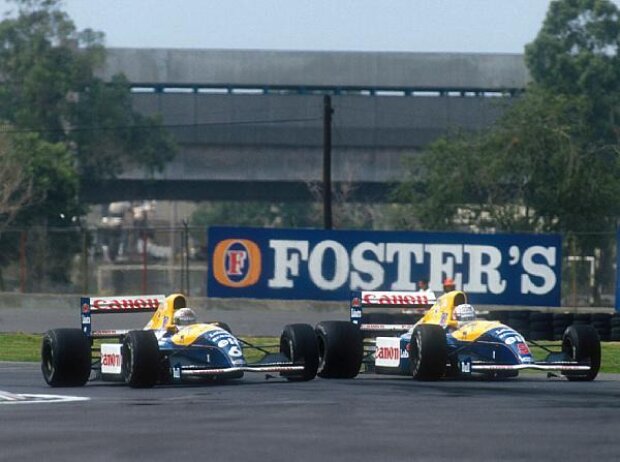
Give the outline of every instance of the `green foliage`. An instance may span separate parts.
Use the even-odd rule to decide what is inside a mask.
[[[69,116],[75,129],[69,132],[70,143],[75,146],[80,174],[89,178],[115,177],[128,167],[144,167],[151,173],[162,169],[165,163],[173,157],[176,149],[171,137],[168,133],[160,128],[160,119],[156,117],[146,117],[132,110],[130,93],[127,79],[120,74],[112,78],[111,82],[105,83],[97,79],[93,79],[70,108]]]
[[[437,141],[411,162],[409,179],[395,192],[399,198],[409,200],[422,227],[432,229],[474,228],[482,230],[562,232],[574,237],[580,249],[589,253],[596,247],[604,247],[600,233],[613,231],[620,211],[617,199],[620,192],[620,168],[616,135],[620,128],[614,122],[620,90],[620,65],[618,54],[620,20],[616,6],[605,0],[564,0],[552,2],[543,27],[535,41],[527,47],[526,58],[534,81],[525,94],[507,110],[495,126],[484,132],[451,136]]]
[[[69,16],[61,10],[62,0],[10,0],[17,10],[0,21],[0,118],[10,149],[3,142],[0,149],[10,150],[10,155],[19,160],[25,174],[24,185],[32,188],[29,200],[21,203],[21,210],[14,217],[13,226],[37,226],[29,231],[29,244],[36,249],[37,260],[29,270],[37,284],[45,279],[66,282],[72,254],[79,246],[76,239],[73,218],[83,215],[84,205],[79,202],[79,178],[93,180],[114,177],[130,167],[143,167],[150,173],[161,168],[175,154],[175,146],[170,135],[162,129],[159,119],[141,115],[134,111],[127,80],[120,74],[107,83],[96,77],[96,71],[105,61],[105,52],[102,33],[90,30],[78,31]],[[15,257],[15,242],[9,243],[0,239],[1,265]],[[47,235],[49,227],[67,227],[67,232]]]
[[[594,136],[615,144],[620,141],[617,121],[620,114],[620,12],[615,4],[608,0],[557,0],[551,3],[544,23],[535,41],[526,47],[526,62],[533,78],[537,85],[556,94],[577,95],[587,98],[591,107],[587,122]]]
[[[115,76],[109,84],[97,78],[94,71],[104,63],[103,34],[91,30],[77,31],[74,23],[60,8],[61,0],[12,0],[18,9],[16,17],[7,17],[0,24],[0,73],[3,77],[3,84],[0,88],[0,118],[18,129],[36,132],[47,141],[65,143],[75,155],[79,173],[90,178],[114,177],[129,166],[144,166],[150,171],[159,169],[175,154],[173,139],[161,128],[158,119],[140,115],[132,109],[128,83],[122,75]]]
[[[42,140],[36,133],[20,133],[12,136],[14,153],[20,158],[23,169],[32,180],[33,186],[34,201],[30,206],[23,209],[19,216],[19,223],[28,225],[45,223],[51,226],[58,226],[64,223],[62,216],[69,217],[81,215],[82,209],[77,199],[78,187],[78,179],[74,167],[74,158],[64,143],[52,143]]]
[[[608,0],[556,0],[551,3],[543,25],[535,41],[526,47],[526,62],[535,82],[546,88],[568,94],[585,94],[595,98],[605,97],[611,92],[617,92],[620,88],[618,61],[618,47],[620,43],[620,30],[619,11],[615,4]]]
[[[322,228],[324,223],[323,218],[322,204],[315,202],[301,203],[227,202],[210,202],[201,204],[192,215],[191,220],[192,227],[204,227],[218,225],[287,228]],[[370,229],[382,226],[386,227],[386,213],[384,204],[375,205],[346,202],[336,196],[333,205],[333,226],[337,229]]]
[[[193,226],[231,225],[238,226],[273,227],[321,227],[323,218],[311,204],[297,203],[280,203],[276,204],[261,202],[213,202],[201,204],[193,214],[191,220]]]

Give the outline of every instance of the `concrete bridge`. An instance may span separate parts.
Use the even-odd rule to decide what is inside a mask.
[[[402,179],[403,159],[415,154],[432,140],[453,130],[477,130],[491,125],[525,87],[529,78],[522,55],[347,52],[296,52],[278,51],[111,49],[101,76],[107,79],[122,71],[132,83],[135,108],[145,114],[161,113],[164,123],[177,139],[179,151],[175,159],[152,179],[140,171],[126,172],[120,179],[102,184],[84,183],[84,193],[91,202],[107,202],[124,199],[213,200],[312,200],[311,186],[321,181],[323,138],[323,94],[333,95],[333,183],[352,185],[356,200],[384,201],[389,187]]]

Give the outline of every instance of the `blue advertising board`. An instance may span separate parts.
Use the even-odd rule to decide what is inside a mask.
[[[299,229],[283,229],[212,227],[208,231],[208,251],[209,267],[207,285],[207,296],[217,298],[238,297],[274,299],[348,300],[351,290],[417,290],[417,280],[429,279],[431,289],[438,293],[442,291],[442,280],[447,277],[454,279],[457,288],[466,292],[473,303],[542,306],[559,306],[561,285],[561,237],[557,235],[515,234],[478,234],[423,232],[339,231]]]

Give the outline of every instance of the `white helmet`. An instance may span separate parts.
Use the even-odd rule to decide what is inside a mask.
[[[476,314],[475,310],[473,306],[469,304],[461,304],[454,308],[453,316],[455,320],[459,323],[459,325],[463,324],[467,322],[474,321],[476,318]]]
[[[196,323],[196,316],[195,312],[191,308],[185,307],[186,308],[181,308],[175,311],[173,319],[175,325],[180,326],[185,326],[190,325]]]

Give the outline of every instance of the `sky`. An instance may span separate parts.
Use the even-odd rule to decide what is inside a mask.
[[[439,52],[522,53],[525,45],[534,39],[543,22],[550,1],[546,0],[64,0],[64,9],[80,29],[91,28],[105,33],[107,47],[311,50]],[[8,0],[0,0],[0,9],[3,13],[13,7]]]

